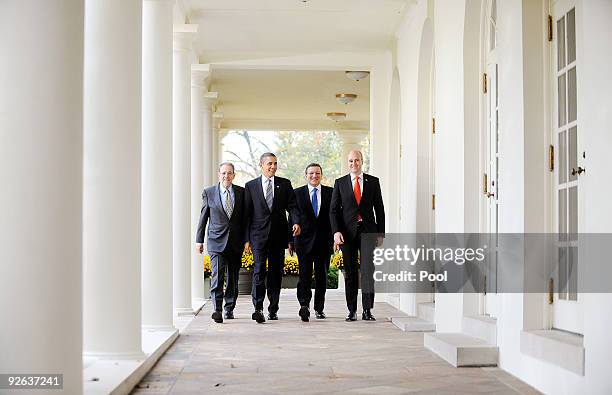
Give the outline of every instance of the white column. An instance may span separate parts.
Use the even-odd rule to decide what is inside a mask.
[[[194,247],[191,243],[191,176],[191,117],[191,55],[192,45],[197,29],[197,25],[175,25],[174,29],[173,74],[173,168],[173,205],[173,298],[174,312],[179,315],[193,314],[191,295],[191,251]]]
[[[3,54],[0,63],[0,177],[2,182],[0,198],[0,310],[3,319],[0,328],[0,373],[62,373],[64,393],[82,394],[82,235],[82,89],[83,23],[84,9],[82,0],[21,1],[2,2],[0,14],[0,47]]]
[[[147,329],[164,330],[175,330],[173,323],[172,258],[172,63],[173,44],[172,0],[143,0],[143,14],[142,141],[142,244],[141,248],[142,266],[142,326]]]
[[[366,136],[368,132],[360,130],[343,130],[336,132],[343,142],[341,162],[341,167],[342,171],[341,174],[348,174],[348,155],[351,150],[362,150],[361,143]]]
[[[204,295],[203,272],[203,255],[195,251],[195,240],[202,202],[201,196],[203,188],[211,185],[208,157],[205,153],[205,147],[209,147],[210,129],[207,127],[210,109],[208,94],[206,90],[206,80],[209,76],[209,72],[195,69],[200,65],[193,65],[192,70],[191,101],[191,247],[191,296],[194,309],[201,307],[208,295]]]
[[[218,161],[220,164],[223,160],[223,154],[225,146],[223,142],[224,138],[228,135],[229,131],[228,129],[220,128],[217,130],[218,136],[218,156],[217,154]]]
[[[119,0],[87,0],[85,10],[84,98],[84,146],[83,237],[84,281],[84,354],[90,356],[117,359],[142,358],[141,337],[141,247],[141,110],[142,2]]]

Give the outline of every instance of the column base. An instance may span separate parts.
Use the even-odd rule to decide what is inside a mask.
[[[152,332],[162,332],[166,331],[168,332],[172,332],[178,330],[172,325],[142,325],[141,327],[143,331]]]
[[[84,365],[83,376],[83,393],[88,394],[108,394],[112,393],[123,394],[130,393],[135,386],[141,381],[148,371],[150,371],[157,361],[179,336],[178,330],[174,330],[166,333],[160,332],[149,332],[143,331],[142,335],[143,345],[143,350],[146,355],[144,359],[138,361],[132,360],[123,360],[119,361],[111,360],[96,360]]]
[[[146,358],[146,354],[142,352],[126,353],[121,353],[99,352],[83,352],[83,358],[93,358],[103,360],[142,360]]]
[[[194,315],[194,311],[193,308],[175,308],[174,310],[174,314],[178,316],[185,316]]]

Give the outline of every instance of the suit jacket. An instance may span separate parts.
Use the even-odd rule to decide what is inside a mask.
[[[207,247],[209,252],[223,252],[229,244],[232,250],[239,252],[243,250],[244,242],[244,188],[236,185],[232,185],[234,196],[234,205],[231,218],[228,218],[221,199],[221,190],[219,184],[205,188],[202,194],[203,204],[201,211],[196,237],[196,243],[204,243],[204,236],[207,223],[210,220],[208,228],[208,243]]]
[[[245,214],[246,218],[245,235],[245,240],[250,241],[252,248],[257,249],[262,249],[269,240],[271,248],[279,248],[286,249],[289,241],[288,224],[286,212],[288,212],[299,221],[300,215],[295,199],[294,193],[290,180],[276,176],[274,178],[274,197],[271,211],[265,200],[260,176],[246,183],[245,188]]]
[[[361,199],[359,205],[357,205],[352,186],[350,174],[336,179],[333,190],[330,211],[330,220],[333,233],[341,232],[347,242],[355,238],[357,234],[357,227],[358,215],[360,212],[362,219],[363,233],[377,233],[384,236],[385,228],[385,216],[381,190],[378,178],[367,174],[363,173],[363,187]]]
[[[295,249],[298,254],[304,254],[312,252],[317,252],[324,255],[328,254],[331,255],[333,251],[333,235],[331,231],[331,227],[329,213],[332,195],[332,188],[327,186],[320,185],[321,189],[321,199],[319,213],[318,217],[315,216],[311,201],[308,185],[294,189],[294,191],[301,216],[299,222],[295,222],[291,214],[289,218],[290,225],[297,223],[301,226],[301,231],[300,235],[294,238]]]

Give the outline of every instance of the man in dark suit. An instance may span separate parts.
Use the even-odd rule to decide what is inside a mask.
[[[278,320],[277,314],[283,271],[285,250],[288,246],[290,235],[296,236],[300,234],[299,220],[300,216],[291,182],[287,179],[275,176],[277,168],[277,157],[272,153],[264,153],[260,159],[260,165],[263,175],[246,183],[245,188],[245,216],[247,222],[245,228],[245,250],[253,253],[254,263],[252,297],[255,310],[251,318],[259,323],[266,322],[262,310],[267,287],[269,304],[268,311],[268,320]],[[289,212],[296,221],[289,234],[286,212]],[[269,263],[266,270],[266,259]]]
[[[215,185],[204,189],[202,196],[203,202],[196,237],[197,249],[200,255],[203,251],[203,245],[206,226],[209,220],[207,239],[207,248],[210,256],[212,273],[211,284],[211,298],[214,304],[213,320],[218,323],[223,323],[222,310],[222,303],[225,295],[225,319],[234,319],[233,312],[238,294],[238,273],[240,269],[244,238],[244,188],[231,184],[235,176],[233,163],[226,162],[221,164],[219,168],[219,183]],[[228,279],[225,294],[223,289],[226,271],[228,275]]]
[[[348,160],[349,174],[336,180],[334,185],[330,210],[330,218],[332,229],[334,233],[334,249],[341,247],[346,277],[345,282],[345,294],[349,313],[345,321],[356,321],[358,285],[358,252],[362,256],[360,269],[362,290],[363,320],[376,321],[371,312],[374,300],[373,263],[371,258],[375,244],[381,245],[385,230],[385,215],[379,179],[375,177],[362,172],[363,157],[360,151],[354,150],[349,153]],[[364,244],[361,243],[363,234],[373,234],[377,236],[375,241],[371,242],[372,238],[364,238]]]
[[[310,313],[309,307],[312,296],[311,283],[314,262],[315,286],[315,293],[314,308],[317,319],[325,319],[324,306],[330,258],[333,251],[333,239],[329,216],[329,211],[332,194],[332,188],[320,184],[322,175],[322,167],[316,163],[310,163],[305,170],[305,177],[308,184],[295,190],[296,201],[300,211],[300,218],[301,234],[294,238],[294,243],[289,245],[290,253],[297,252],[299,264],[299,279],[297,291],[297,295],[300,306],[299,315],[304,322],[309,321]],[[295,223],[294,219],[290,215],[290,223]]]

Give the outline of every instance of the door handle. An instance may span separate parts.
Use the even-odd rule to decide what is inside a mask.
[[[495,197],[495,193],[487,192],[486,194],[488,198]]]
[[[579,175],[586,171],[587,170],[579,166],[578,169],[574,168],[572,168],[571,175],[574,176]]]

